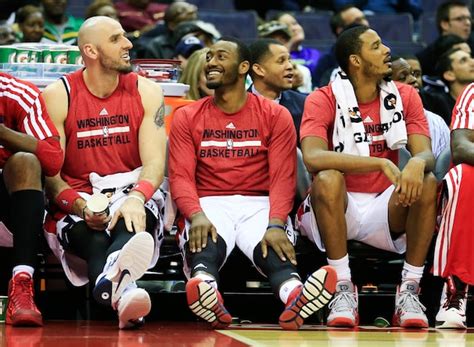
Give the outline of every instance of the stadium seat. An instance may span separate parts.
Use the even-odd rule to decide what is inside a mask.
[[[432,43],[438,36],[439,35],[438,30],[436,24],[436,19],[434,15],[430,16],[425,14],[426,15],[422,15],[420,19],[421,23],[420,34],[420,40],[425,43],[428,44]]]
[[[230,36],[242,39],[256,38],[258,36],[257,31],[257,12],[250,10],[248,11],[199,11],[199,19],[214,24],[220,32],[222,36]]]
[[[197,6],[199,10],[199,11],[204,10],[235,10],[234,2],[233,1],[211,0],[190,0],[186,1]]]
[[[326,14],[314,13],[295,13],[295,18],[300,24],[303,28],[305,32],[305,38],[308,40],[335,40],[335,36],[332,32],[330,26],[330,20],[331,16]]]
[[[413,41],[413,19],[410,13],[401,13],[399,14],[379,14],[367,17],[371,27],[376,31],[383,40],[398,41]]]
[[[422,50],[425,46],[425,45],[421,43],[417,43],[410,41],[395,41],[385,40],[382,36],[382,40],[384,44],[388,46],[391,50],[391,52],[392,56],[397,55],[409,54],[413,54],[413,55]]]
[[[442,3],[446,1],[447,0],[422,0],[422,6],[424,15],[425,14],[429,13],[431,14],[435,14],[436,11],[438,6]]]

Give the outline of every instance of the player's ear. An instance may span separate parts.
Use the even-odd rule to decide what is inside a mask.
[[[250,66],[250,65],[249,61],[245,60],[239,64],[239,74],[245,74],[249,72]]]

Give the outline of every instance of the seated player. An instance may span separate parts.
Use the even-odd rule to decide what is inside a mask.
[[[419,283],[423,273],[425,259],[435,226],[437,181],[431,171],[434,165],[427,123],[419,96],[415,89],[408,85],[384,81],[392,73],[390,49],[384,45],[376,32],[365,26],[358,26],[346,30],[338,37],[335,48],[338,63],[342,70],[334,82],[312,93],[306,100],[301,129],[302,152],[306,167],[314,175],[311,191],[298,214],[300,231],[316,244],[320,250],[326,251],[328,262],[337,272],[337,283],[335,295],[329,306],[328,326],[357,326],[359,321],[357,289],[352,282],[347,246],[347,240],[354,239],[378,248],[402,254],[406,252],[401,284],[397,289],[393,322],[395,326],[425,328],[429,325],[422,305],[419,300]],[[406,145],[412,156],[401,172],[398,167],[398,149]]]
[[[13,246],[14,258],[13,276],[9,283],[6,323],[16,326],[42,326],[42,316],[35,304],[33,276],[37,260],[39,235],[41,234],[44,214],[43,175],[52,176],[58,173],[61,167],[63,155],[59,141],[59,134],[50,119],[39,91],[33,84],[0,72],[0,164],[2,170],[0,184],[0,232],[4,235],[1,240],[9,240],[1,246]]]
[[[335,274],[333,268],[325,267],[313,273],[303,285],[296,270],[296,259],[293,245],[294,235],[291,225],[287,225],[288,214],[292,207],[295,188],[296,169],[296,136],[291,116],[285,108],[271,101],[247,92],[245,88],[245,79],[250,67],[250,52],[244,44],[232,38],[226,38],[214,44],[206,54],[205,72],[208,88],[214,89],[215,94],[179,109],[175,114],[169,138],[171,192],[178,208],[186,219],[186,225],[180,237],[180,246],[185,257],[185,271],[190,278],[186,286],[188,305],[195,314],[211,323],[214,328],[226,328],[233,318],[223,305],[223,299],[218,290],[219,271],[228,256],[236,245],[269,280],[273,290],[286,306],[278,321],[283,329],[298,329],[306,318],[321,308],[331,299],[335,283]]]

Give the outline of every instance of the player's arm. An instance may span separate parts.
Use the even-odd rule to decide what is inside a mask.
[[[95,215],[86,208],[86,201],[72,188],[64,181],[59,173],[52,177],[46,177],[45,182],[46,193],[50,199],[54,201],[58,207],[66,213],[71,214],[75,214],[84,219],[90,228],[97,230],[104,230],[106,225],[110,220],[110,216],[100,215]],[[49,115],[59,134],[61,147],[65,152],[66,138],[64,128],[64,124],[66,120],[68,109],[68,100],[67,93],[61,81],[57,81],[47,87],[43,92],[43,96]]]
[[[270,209],[269,221],[268,228],[261,242],[263,258],[267,256],[268,246],[272,247],[283,262],[288,258],[292,263],[296,265],[296,256],[293,245],[289,241],[284,227],[289,213],[293,205],[296,182],[296,133],[290,113],[285,109],[281,107],[279,116],[275,118],[268,150],[268,156],[270,183],[269,191]]]
[[[474,165],[474,130],[470,129],[456,129],[451,132],[451,140],[452,160],[455,166],[456,165],[464,163],[471,165]]]
[[[140,76],[138,82],[138,87],[144,109],[144,116],[139,129],[139,153],[142,165],[142,170],[134,189],[129,194],[126,200],[115,214],[110,225],[110,230],[114,227],[119,218],[123,217],[128,231],[133,231],[137,232],[144,231],[146,227],[146,215],[144,205],[159,187],[163,181],[166,151],[166,137],[164,119],[165,108],[163,96],[161,88],[158,84],[150,81]]]
[[[308,136],[303,139],[301,146],[305,165],[310,173],[315,174],[321,171],[333,169],[346,173],[364,173],[378,171],[383,171],[384,173],[394,185],[398,185],[400,170],[390,159],[366,156],[361,156],[329,151],[327,142],[322,138],[314,136]]]
[[[0,123],[0,144],[12,153],[21,152],[28,152],[36,155],[41,165],[44,174],[48,176],[56,174],[61,169],[63,154],[59,142],[59,137],[50,120],[47,112],[45,108],[43,100],[37,89],[37,94],[30,97],[34,99],[25,99],[21,101],[26,103],[29,108],[29,113],[24,112],[22,107],[18,123],[18,129],[14,130],[5,126],[3,122]]]

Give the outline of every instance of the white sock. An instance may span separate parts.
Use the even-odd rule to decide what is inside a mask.
[[[217,283],[215,279],[215,278],[208,274],[202,273],[200,273],[195,276],[195,277],[207,282],[209,284],[215,289],[217,289]]]
[[[407,280],[411,280],[415,281],[419,283],[422,277],[424,270],[424,266],[418,267],[419,266],[415,266],[408,264],[405,260],[402,272],[402,282],[406,281]]]
[[[282,284],[279,290],[279,296],[281,300],[284,304],[286,304],[288,300],[288,298],[292,291],[297,287],[302,285],[302,281],[295,279],[290,279]]]
[[[329,265],[333,267],[336,271],[337,275],[337,281],[351,281],[351,271],[349,265],[349,258],[347,253],[344,257],[335,260],[327,258],[328,264]]]
[[[34,268],[30,266],[26,265],[18,265],[13,268],[13,276],[21,272],[25,272],[29,274],[33,279],[34,269]]]

